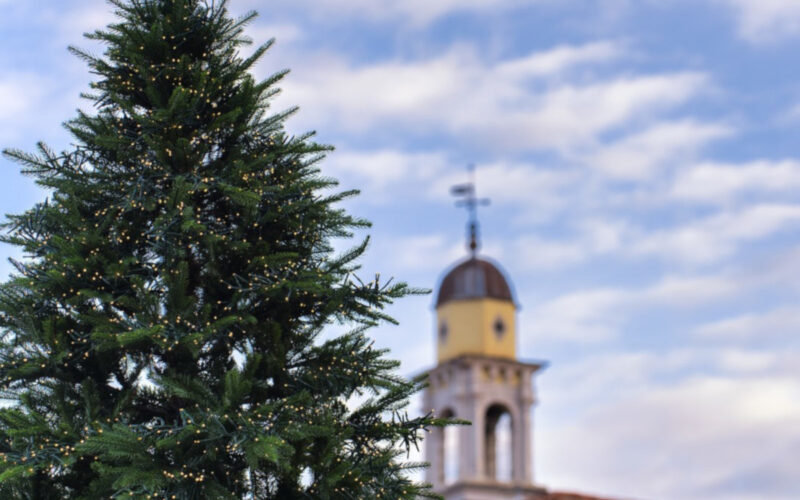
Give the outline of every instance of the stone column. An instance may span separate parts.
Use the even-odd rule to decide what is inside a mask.
[[[532,439],[533,433],[531,419],[531,411],[534,400],[532,377],[533,373],[524,369],[524,376],[521,380],[517,411],[519,416],[519,433],[515,429],[514,469],[513,476],[515,481],[527,484],[532,484],[533,480],[532,467]]]
[[[480,396],[475,385],[476,381],[474,370],[475,366],[471,364],[463,365],[458,369],[459,387],[456,395],[458,408],[456,416],[470,421],[472,425],[459,427],[459,452],[460,458],[459,479],[473,480],[482,476],[483,470],[483,442],[482,435],[483,419],[480,413],[478,403]]]
[[[434,428],[425,438],[425,458],[430,463],[430,467],[426,471],[426,481],[433,485],[433,489],[438,489],[444,486],[444,467],[443,458],[444,430],[441,428]]]

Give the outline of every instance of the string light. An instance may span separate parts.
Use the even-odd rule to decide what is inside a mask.
[[[417,443],[418,433],[437,421],[430,416],[410,420],[399,408],[420,385],[394,377],[394,364],[360,330],[327,342],[319,341],[321,329],[334,320],[368,326],[384,320],[382,307],[409,292],[404,284],[380,284],[379,277],[364,284],[352,275],[364,245],[338,258],[332,254],[330,241],[364,225],[338,208],[341,196],[328,194],[335,185],[316,173],[316,158],[329,150],[304,138],[290,138],[280,126],[286,117],[262,117],[271,87],[260,87],[243,71],[241,26],[204,2],[147,0],[123,9],[125,30],[99,36],[109,44],[103,59],[86,57],[99,79],[93,85],[97,114],[79,116],[69,124],[79,143],[74,150],[55,157],[44,150],[30,170],[53,192],[51,200],[11,220],[10,239],[28,255],[17,267],[18,275],[4,286],[0,308],[0,389],[18,398],[18,407],[0,410],[0,474],[45,478],[54,483],[72,476],[89,485],[100,473],[125,475],[130,467],[161,480],[112,492],[116,497],[179,498],[188,487],[222,487],[241,495],[255,487],[246,472],[277,481],[287,467],[308,468],[310,481],[292,486],[307,496],[345,492],[360,498],[413,498],[424,489],[407,480],[395,459],[398,447]],[[353,398],[371,393],[375,399],[356,407],[348,406]]]

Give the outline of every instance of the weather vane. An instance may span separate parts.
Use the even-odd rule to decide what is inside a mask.
[[[479,241],[479,228],[477,212],[478,206],[489,206],[490,200],[486,198],[478,198],[476,194],[475,169],[475,165],[471,164],[467,166],[470,176],[470,183],[456,185],[451,188],[451,194],[461,199],[456,202],[456,206],[462,207],[466,207],[469,214],[469,220],[468,224],[469,232],[468,248],[474,258],[480,246]]]

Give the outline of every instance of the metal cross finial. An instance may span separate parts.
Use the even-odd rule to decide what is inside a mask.
[[[456,206],[467,208],[469,215],[469,220],[468,224],[469,232],[468,248],[474,258],[477,252],[480,247],[479,238],[477,210],[478,206],[489,206],[490,200],[485,198],[479,199],[476,194],[475,171],[475,166],[471,164],[467,167],[471,178],[469,183],[456,185],[451,188],[451,194],[462,199],[456,202]]]

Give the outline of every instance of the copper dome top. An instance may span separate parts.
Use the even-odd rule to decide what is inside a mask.
[[[436,303],[437,308],[450,301],[482,298],[491,298],[513,302],[513,297],[509,284],[501,271],[493,264],[487,261],[473,257],[456,266],[444,278],[440,286]]]

